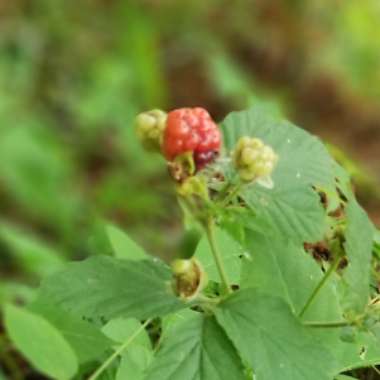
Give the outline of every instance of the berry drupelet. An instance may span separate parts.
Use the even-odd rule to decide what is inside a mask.
[[[206,165],[214,160],[219,153],[221,145],[221,133],[216,123],[211,118],[208,112],[204,108],[183,108],[175,110],[168,113],[162,148],[163,153],[169,161],[173,161],[176,157],[186,153],[192,153],[197,170],[201,169]]]

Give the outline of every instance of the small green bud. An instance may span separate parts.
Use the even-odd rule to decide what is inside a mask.
[[[139,139],[146,150],[160,152],[163,140],[164,130],[165,132],[166,124],[167,114],[163,111],[157,109],[139,114],[136,118],[136,132]]]
[[[278,157],[270,146],[265,145],[262,140],[245,136],[239,139],[233,153],[233,159],[234,165],[237,170],[242,181],[249,182],[262,178],[270,177],[270,176],[273,171],[278,160]]]
[[[193,264],[192,260],[182,259],[177,259],[173,261],[171,265],[172,271],[175,276],[182,276],[188,274],[186,273],[191,273],[191,272],[193,268]]]
[[[181,299],[185,300],[190,301],[197,297],[202,290],[204,289],[208,282],[207,275],[202,266],[200,262],[196,258],[187,259],[177,259],[172,262],[171,266],[173,274],[173,288],[175,292]]]
[[[178,184],[176,188],[177,193],[183,197],[186,197],[197,196],[203,199],[208,199],[208,192],[207,185],[205,181],[202,177],[197,176],[187,177],[183,182]]]

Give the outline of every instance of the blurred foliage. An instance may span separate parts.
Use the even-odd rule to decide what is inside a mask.
[[[341,76],[341,81],[347,81],[349,86],[360,93],[379,99],[380,95],[380,90],[378,86],[380,79],[380,31],[379,27],[380,15],[380,5],[378,1],[374,0],[370,0],[363,2],[358,2],[353,0],[345,1],[344,7],[340,6],[336,6],[336,12],[331,14],[330,29],[331,37],[329,42],[320,51],[318,62],[322,68],[334,71],[334,74]]]
[[[96,252],[109,253],[110,243],[105,236],[103,222],[108,220],[130,231],[148,250],[166,256],[182,244],[178,226],[179,213],[173,205],[174,198],[162,159],[142,152],[134,137],[134,117],[139,111],[159,107],[166,109],[188,105],[203,105],[219,120],[230,110],[247,107],[259,98],[270,100],[274,106],[304,126],[316,130],[334,142],[362,155],[369,169],[359,171],[360,182],[365,184],[365,196],[378,198],[378,184],[370,169],[380,170],[376,138],[380,136],[380,8],[378,0],[310,0],[237,0],[231,3],[223,0],[82,0],[1,0],[0,8],[0,301],[16,296],[22,300],[30,297],[29,289],[23,285],[34,283],[43,275],[54,270],[67,258],[79,259]],[[355,169],[362,168],[338,152],[342,162]]]
[[[139,111],[155,107],[171,108],[177,106],[201,104],[209,108],[218,119],[231,109],[245,107],[255,102],[258,96],[272,101],[277,107],[302,119],[308,110],[297,102],[297,91],[307,85],[313,76],[339,75],[339,85],[365,98],[363,102],[378,100],[380,51],[378,38],[380,9],[376,0],[348,1],[236,1],[232,7],[225,1],[104,1],[50,1],[4,0],[0,7],[0,213],[8,228],[0,230],[3,255],[15,258],[29,255],[24,243],[12,244],[8,236],[20,235],[18,224],[36,234],[65,257],[82,257],[106,247],[99,226],[101,220],[111,219],[122,226],[128,226],[144,244],[162,251],[173,248],[165,239],[165,234],[176,230],[176,222],[163,211],[172,203],[163,163],[158,157],[144,155],[134,139],[133,118]],[[162,234],[147,231],[158,222],[163,228]]]
[[[147,159],[135,142],[133,131],[133,118],[141,109],[166,105],[166,89],[160,64],[157,36],[150,21],[132,3],[110,7],[106,4],[40,1],[32,4],[21,1],[17,4],[6,4],[1,24],[4,31],[0,41],[0,160],[1,198],[0,205],[2,218],[35,230],[40,236],[74,257],[88,256],[87,237],[95,233],[98,217],[114,218],[122,224],[142,225],[148,220],[161,219],[166,200],[160,193],[165,188],[164,165],[154,157]],[[9,225],[0,231],[5,253],[39,259],[25,246],[34,244],[21,234],[22,243],[18,244],[13,226]]]

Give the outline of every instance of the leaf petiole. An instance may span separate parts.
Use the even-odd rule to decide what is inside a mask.
[[[88,379],[89,380],[96,380],[113,362],[117,357],[125,351],[128,347],[137,337],[147,326],[151,321],[152,320],[148,320],[143,323],[140,328],[136,330],[134,334],[133,334],[106,360],[103,363]]]
[[[306,322],[302,324],[307,327],[318,328],[334,328],[345,327],[353,325],[353,323],[346,321],[339,321],[335,322]]]
[[[365,314],[363,314],[350,321],[346,321],[326,322],[316,322],[312,321],[308,322],[304,322],[303,325],[307,327],[318,328],[335,328],[352,326],[356,326],[360,324],[365,317]]]
[[[226,206],[237,196],[243,185],[244,184],[240,182],[232,188],[232,189],[223,200],[221,203],[221,206],[224,207]]]
[[[224,288],[227,294],[231,294],[232,291],[227,274],[225,270],[223,260],[221,254],[217,245],[215,234],[215,227],[213,219],[210,217],[206,225],[206,230],[207,236],[211,250]]]
[[[311,294],[309,298],[300,312],[298,316],[300,318],[302,318],[306,312],[315,300],[320,291],[326,283],[331,276],[337,269],[341,260],[341,259],[340,255],[337,255],[337,256],[326,273],[324,275],[314,290]]]

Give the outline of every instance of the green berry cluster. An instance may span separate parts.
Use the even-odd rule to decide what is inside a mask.
[[[239,174],[240,177],[243,182],[251,182],[260,178],[269,177],[273,171],[278,160],[278,157],[270,146],[264,144],[263,141],[257,138],[251,138],[246,136],[239,139],[233,153],[233,159],[234,165]]]
[[[144,112],[140,114],[136,117],[136,129],[137,135],[139,139],[142,144],[147,150],[159,152],[161,151],[161,147],[163,143],[164,133],[166,126],[167,114],[161,110],[156,109],[150,111]]]

